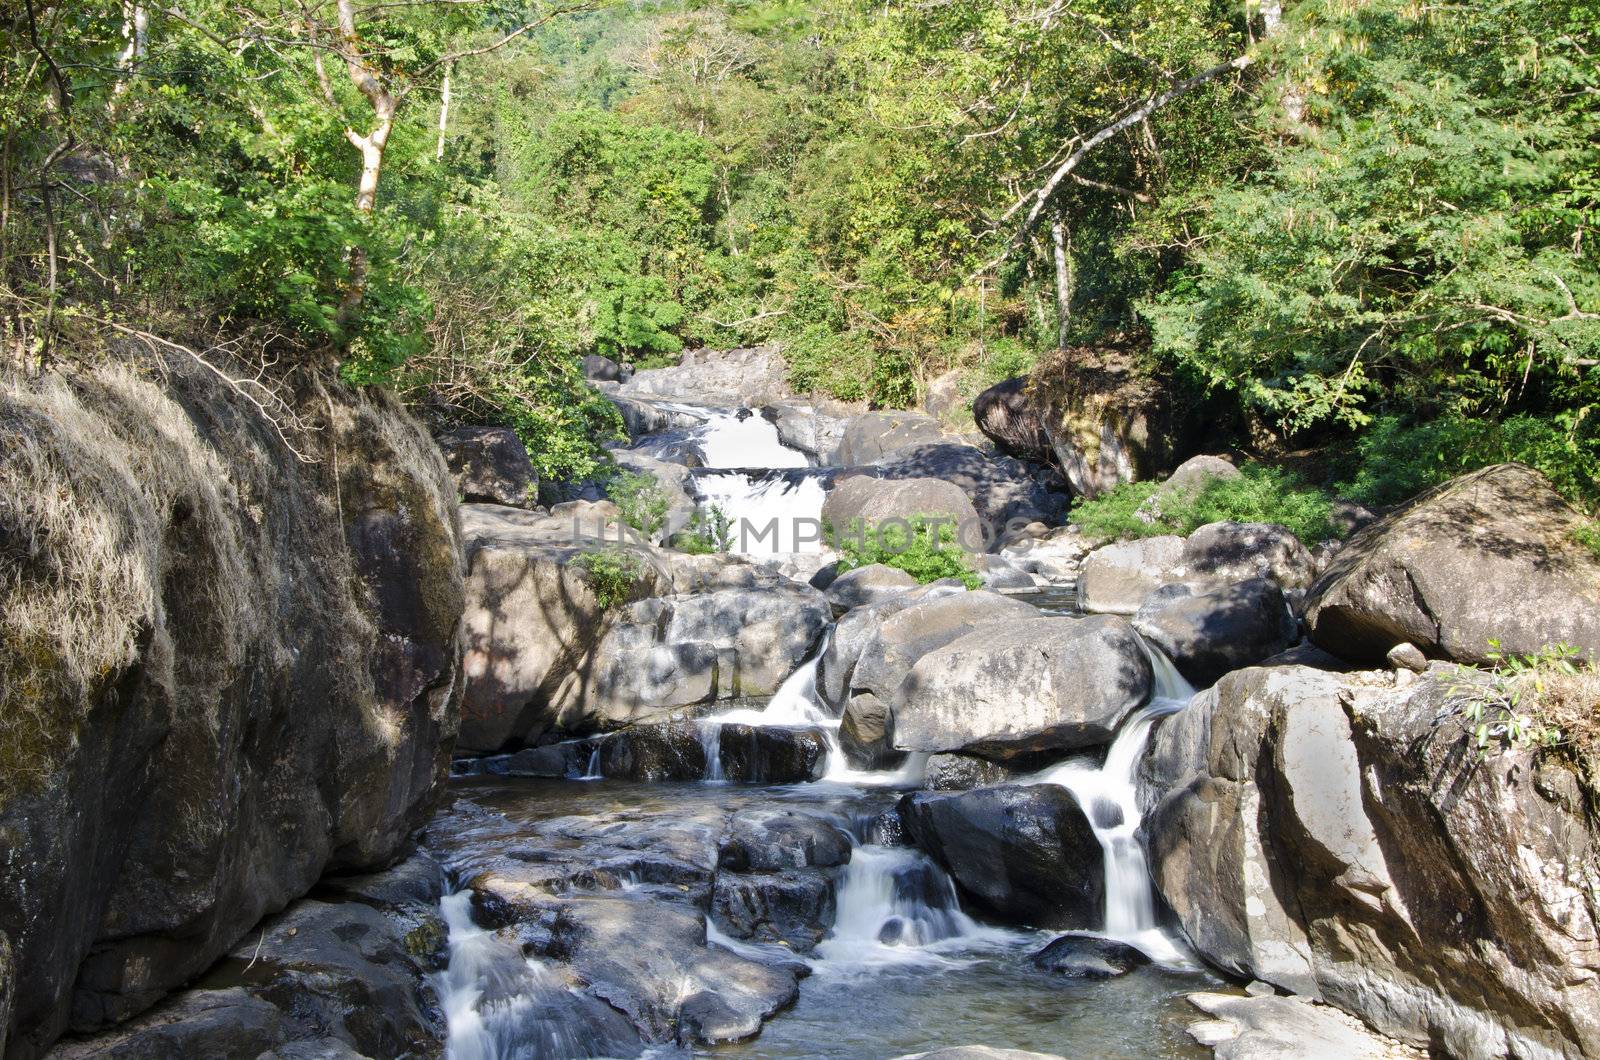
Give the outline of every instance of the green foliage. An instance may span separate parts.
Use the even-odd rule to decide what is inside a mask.
[[[1503,651],[1500,641],[1490,640],[1490,669],[1484,671],[1460,667],[1450,689],[1457,698],[1459,711],[1480,756],[1555,748],[1578,739],[1587,746],[1594,737],[1593,701],[1600,688],[1593,666],[1571,645],[1559,644],[1529,655]],[[1573,725],[1564,731],[1563,722]]]
[[[1094,499],[1079,500],[1072,509],[1071,519],[1092,537],[1137,538],[1167,534],[1187,535],[1203,525],[1225,520],[1279,524],[1305,543],[1314,543],[1336,536],[1330,520],[1331,499],[1321,490],[1301,485],[1285,471],[1262,465],[1246,465],[1237,478],[1213,478],[1194,491],[1161,491],[1158,484],[1146,482],[1124,483]]]
[[[1381,417],[1361,436],[1356,445],[1358,469],[1338,490],[1361,503],[1384,506],[1396,504],[1461,473],[1496,463],[1518,460],[1544,473],[1565,497],[1589,511],[1600,510],[1600,431],[1586,422],[1587,430],[1568,431],[1559,420],[1520,415],[1501,421],[1448,416],[1421,423],[1407,423],[1396,417]]]
[[[625,547],[613,547],[583,552],[574,561],[574,565],[583,573],[603,610],[612,610],[628,602],[634,586],[643,570],[643,563],[635,553]]]
[[[670,497],[653,476],[648,473],[618,470],[611,475],[607,484],[607,494],[618,507],[625,522],[648,539],[653,539],[663,529],[671,502]]]
[[[970,589],[977,589],[981,583],[968,558],[956,542],[956,528],[947,520],[929,516],[917,516],[905,521],[893,521],[874,527],[855,522],[844,532],[835,536],[840,551],[839,570],[843,572],[874,564],[881,564],[904,571],[925,584],[945,578],[956,578]]]
[[[1574,540],[1580,545],[1588,549],[1596,558],[1600,560],[1600,523],[1588,523],[1576,529],[1573,533]]]
[[[710,504],[696,508],[688,526],[673,537],[672,546],[681,551],[692,554],[708,554],[726,552],[733,546],[733,521],[719,505]]]

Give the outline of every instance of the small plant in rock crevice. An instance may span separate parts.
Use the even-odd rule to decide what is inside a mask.
[[[1490,667],[1484,670],[1460,667],[1449,691],[1458,698],[1458,711],[1481,758],[1496,754],[1567,748],[1587,757],[1600,747],[1600,672],[1571,644],[1559,644],[1528,655],[1504,651],[1499,640],[1491,640]]]
[[[626,603],[643,569],[642,561],[636,554],[626,548],[614,547],[584,552],[574,560],[574,566],[582,571],[603,610],[609,611]]]
[[[727,552],[732,546],[732,535],[733,521],[719,505],[710,504],[696,509],[687,527],[672,538],[672,545],[680,551],[698,555]]]
[[[625,523],[648,538],[653,540],[665,525],[667,513],[671,506],[671,498],[653,476],[646,473],[621,470],[613,474],[607,485],[607,494],[618,507]]]

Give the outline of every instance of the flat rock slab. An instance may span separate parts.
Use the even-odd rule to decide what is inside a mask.
[[[1340,1060],[1404,1060],[1421,1057],[1425,1054],[1372,1032],[1357,1019],[1336,1009],[1298,997],[1270,996],[1245,997],[1207,992],[1187,995],[1192,1005],[1216,1018],[1191,1025],[1188,1031],[1196,1041],[1213,1049],[1218,1060],[1325,1060],[1336,1057]]]

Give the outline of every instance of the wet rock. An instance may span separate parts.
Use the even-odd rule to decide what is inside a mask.
[[[732,783],[787,784],[819,779],[826,769],[827,743],[819,728],[804,726],[756,726],[740,724],[723,724],[718,738],[723,774]]]
[[[849,861],[852,848],[850,837],[834,823],[809,814],[778,810],[759,809],[739,813],[731,822],[719,850],[719,866],[734,872],[766,872],[814,867],[827,868],[842,866]]]
[[[901,684],[893,703],[895,749],[931,752],[964,751],[1001,759],[1036,751],[1070,749],[1108,742],[1121,720],[1147,700],[1153,683],[1150,664],[1127,622],[1105,615],[1086,618],[1036,618],[987,624],[921,657]]]
[[[789,870],[780,872],[747,874],[728,872],[717,875],[713,897],[713,912],[717,925],[733,937],[761,942],[780,942],[798,953],[809,953],[824,936],[833,923],[835,912],[835,881],[832,874],[815,870]]]
[[[704,917],[699,912],[666,903],[599,897],[560,901],[550,956],[567,963],[591,993],[627,1016],[648,1041],[687,1044],[742,1040],[757,1035],[764,1021],[794,1001],[799,990],[795,975],[786,969],[749,960],[722,948],[707,948]],[[685,984],[699,987],[686,992]]]
[[[437,441],[453,476],[460,499],[466,503],[486,503],[526,508],[535,506],[538,492],[538,484],[527,449],[513,430],[499,427],[461,427],[439,435]]]
[[[1573,538],[1586,520],[1560,497],[1541,474],[1519,464],[1501,464],[1470,473],[1428,491],[1352,538],[1312,588],[1307,599],[1306,621],[1316,644],[1344,658],[1378,663],[1397,642],[1411,642],[1429,656],[1471,663],[1487,663],[1493,639],[1507,652],[1531,653],[1561,642],[1574,645],[1593,658],[1600,658],[1600,559]]]
[[[708,762],[699,724],[691,722],[633,725],[605,736],[599,743],[601,773],[604,777],[652,782],[701,780],[706,776]]]
[[[1253,665],[1285,650],[1299,638],[1298,629],[1279,586],[1266,578],[1253,579],[1193,594],[1183,585],[1158,590],[1136,615],[1132,627],[1171,659],[1185,678],[1198,687],[1208,687],[1227,672]]]
[[[854,608],[877,603],[916,587],[919,582],[911,575],[898,569],[881,564],[870,564],[840,574],[829,584],[826,595],[835,615],[841,615]]]
[[[62,1042],[50,1055],[61,1060],[88,1060],[92,1058],[113,1058],[117,1060],[167,1060],[172,1057],[231,1056],[261,1056],[285,1041],[284,1015],[275,1005],[238,987],[223,989],[185,991],[150,1012],[107,1033],[86,1040]]]
[[[1012,770],[997,762],[975,756],[960,754],[934,754],[928,759],[924,783],[925,789],[935,791],[958,791],[1007,783],[1014,775]]]
[[[1150,963],[1149,957],[1137,948],[1115,940],[1092,935],[1068,934],[1057,938],[1029,958],[1031,963],[1042,970],[1068,978],[1083,979],[1101,979],[1121,976]]]
[[[1104,883],[1101,848],[1085,815],[1068,791],[1054,785],[987,787],[962,793],[910,793],[899,805],[909,836],[952,877],[960,890],[988,912],[1012,921],[1044,927],[1085,928],[1099,924]]]
[[[1453,674],[1426,675],[1399,689],[1388,675],[1348,675],[1291,667],[1237,671],[1157,728],[1140,777],[1153,879],[1197,951],[1219,967],[1339,1006],[1395,1037],[1464,1057],[1600,1053],[1600,988],[1589,974],[1600,918],[1586,893],[1599,881],[1596,825],[1584,808],[1593,794],[1560,761],[1523,752],[1479,758],[1458,707]]]
[[[549,778],[557,779],[585,775],[593,745],[587,742],[570,741],[556,744],[524,749],[506,755],[482,760],[482,772],[494,775]]]
[[[846,706],[839,730],[841,749],[850,763],[858,769],[877,770],[890,767],[904,756],[893,748],[894,717],[890,706],[872,692],[853,693]]]

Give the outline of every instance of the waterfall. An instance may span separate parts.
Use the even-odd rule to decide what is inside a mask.
[[[835,924],[816,952],[826,961],[850,964],[886,964],[938,960],[928,949],[944,942],[956,946],[1010,937],[1008,932],[982,926],[961,911],[955,887],[950,878],[924,854],[912,848],[866,843],[856,846],[838,887]]]
[[[716,505],[731,522],[734,552],[749,555],[808,553],[821,551],[821,512],[826,497],[825,474],[813,472],[754,470],[703,470],[692,473],[686,482],[701,505]]]
[[[724,722],[720,719],[708,719],[698,722],[699,736],[705,760],[704,780],[708,783],[719,784],[727,783],[721,757],[721,738]]]
[[[703,455],[705,468],[802,468],[809,465],[804,454],[783,444],[774,425],[761,415],[748,409],[734,411],[710,410],[705,424],[694,430],[693,435]]]
[[[447,1022],[446,1060],[498,1060],[532,1056],[588,1057],[637,1055],[639,1045],[618,1029],[598,1025],[582,996],[569,989],[564,981],[537,959],[524,957],[518,945],[474,923],[471,914],[471,891],[460,891],[443,897],[440,910],[448,928],[448,967],[431,977]]]
[[[581,780],[602,780],[600,747],[597,741],[590,754],[586,769],[583,775],[577,778]]]
[[[1103,850],[1105,873],[1105,911],[1103,935],[1138,947],[1159,962],[1186,964],[1187,958],[1157,924],[1154,896],[1144,846],[1137,833],[1143,817],[1137,803],[1136,771],[1156,721],[1185,708],[1196,692],[1164,653],[1140,639],[1155,676],[1150,702],[1126,718],[1098,769],[1080,760],[1068,761],[1036,775],[1030,782],[1059,784],[1070,791],[1084,811]]]

